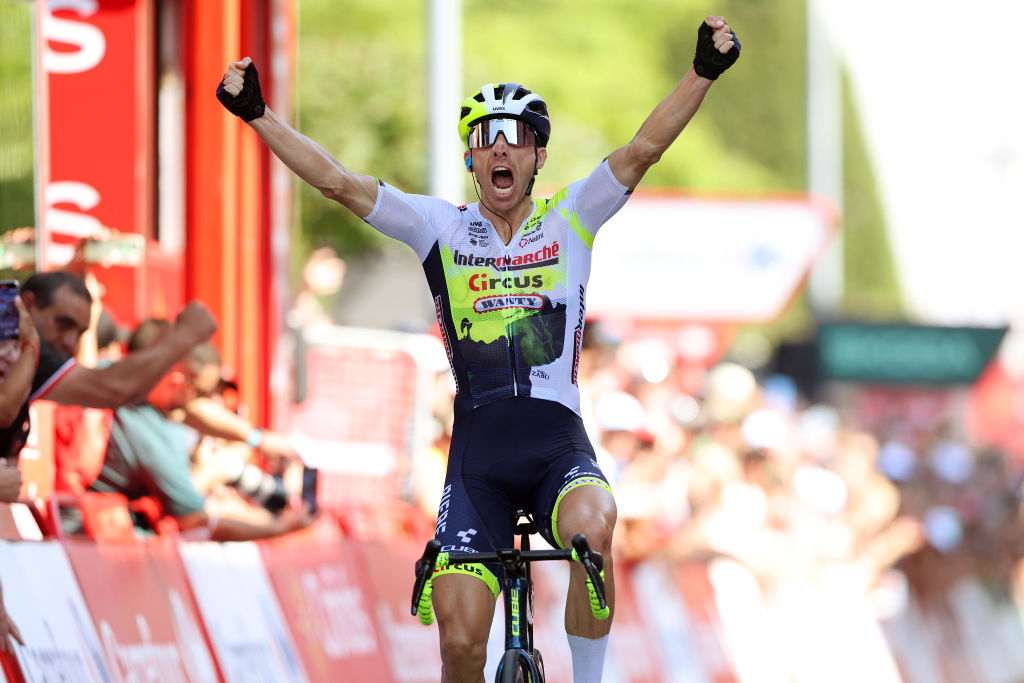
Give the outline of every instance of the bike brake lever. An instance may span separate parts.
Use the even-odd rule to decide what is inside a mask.
[[[603,558],[601,554],[591,549],[585,537],[581,534],[577,534],[572,538],[571,543],[593,586],[602,610],[606,605],[606,599],[604,582],[600,574],[603,567]]]
[[[418,609],[420,599],[426,583],[434,572],[436,562],[441,546],[440,541],[433,539],[427,543],[423,554],[417,562],[415,567],[416,575],[411,606],[411,615],[416,616]]]

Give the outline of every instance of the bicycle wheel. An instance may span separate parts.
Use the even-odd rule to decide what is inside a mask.
[[[529,674],[525,664],[522,660],[520,653],[514,650],[507,650],[503,656],[498,669],[497,678],[497,683],[537,683],[530,680]]]
[[[533,683],[543,683],[545,680],[545,676],[543,658],[540,651],[536,649],[531,652],[534,664],[538,674],[539,681]]]

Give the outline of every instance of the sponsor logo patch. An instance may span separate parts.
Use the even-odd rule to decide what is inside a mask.
[[[532,294],[528,295],[492,296],[477,299],[474,305],[474,310],[478,313],[483,313],[488,311],[515,308],[534,310],[540,310],[543,306],[543,298],[539,295]]]
[[[554,265],[558,264],[560,249],[559,243],[557,241],[550,245],[545,245],[533,252],[508,257],[502,256],[493,257],[489,256],[478,256],[473,253],[466,254],[456,250],[453,255],[454,265],[492,268],[496,270],[517,270]]]

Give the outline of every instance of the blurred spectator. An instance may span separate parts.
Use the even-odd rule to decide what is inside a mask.
[[[86,368],[73,359],[80,336],[90,325],[92,313],[92,296],[81,279],[65,270],[32,275],[22,286],[22,299],[41,340],[39,360],[28,401],[32,401],[43,398],[59,403],[101,408],[112,408],[129,403],[145,395],[176,362],[195,345],[209,338],[216,330],[216,323],[207,308],[198,302],[191,302],[180,312],[170,331],[155,344],[139,353],[103,368]],[[11,457],[20,452],[29,432],[28,402],[25,402],[17,420],[10,427],[0,430],[0,444],[5,445],[4,457]]]
[[[90,486],[91,491],[122,493],[132,501],[149,495],[160,504],[163,513],[173,517],[187,537],[217,540],[249,540],[276,536],[308,526],[313,519],[305,508],[285,510],[281,516],[260,522],[229,516],[218,517],[207,512],[206,499],[193,484],[185,427],[167,418],[174,411],[183,409],[190,400],[213,391],[219,379],[219,358],[209,344],[198,344],[157,383],[142,403],[116,409],[106,457],[100,474]],[[173,328],[170,322],[150,319],[140,324],[129,343],[127,360],[159,343]]]
[[[39,355],[39,338],[26,308],[19,296],[14,301],[19,314],[18,339],[0,341],[0,429],[0,485],[0,502],[13,502],[18,500],[22,479],[16,461],[12,463],[7,455],[11,450],[5,441],[14,436],[8,429],[17,419],[25,417],[20,414],[26,405]],[[19,629],[7,613],[3,597],[2,585],[0,585],[0,649],[9,655],[14,652],[12,638],[20,644],[24,645]]]
[[[55,491],[80,495],[99,472],[105,455],[113,417],[112,409],[86,407],[75,405],[58,405],[54,412]],[[83,279],[92,297],[90,326],[80,337],[75,359],[83,367],[105,367],[123,357],[122,346],[126,334],[114,323],[112,316],[102,307],[103,288],[92,272],[86,272]]]
[[[225,391],[237,393],[237,385],[225,378],[226,372],[215,347],[208,345],[199,351],[205,370],[196,383],[198,396],[189,401],[181,410],[172,411],[168,416],[176,421],[182,421],[194,431],[198,442],[192,451],[193,481],[198,489],[215,500],[232,506],[239,495],[275,514],[283,509],[293,491],[297,494],[301,489],[301,482],[290,488],[285,487],[284,477],[290,464],[296,477],[301,469],[301,459],[283,436],[275,432],[256,429],[238,413],[239,405],[229,407],[225,400]],[[253,461],[254,448],[264,456],[271,473],[265,471]],[[239,506],[246,511],[252,506]]]
[[[301,275],[301,286],[296,294],[288,319],[289,325],[294,329],[300,329],[312,325],[330,325],[333,321],[327,301],[340,291],[346,270],[346,264],[332,247],[325,246],[313,250],[304,264]]]
[[[24,437],[11,426],[28,421],[28,399],[39,358],[39,338],[26,307],[19,296],[14,301],[19,314],[19,335],[17,339],[0,341],[0,460],[3,464],[0,474],[0,500],[16,500],[21,481],[17,468],[7,461],[17,455],[14,442]]]
[[[454,379],[450,369],[446,368],[435,372],[431,410],[431,426],[433,432],[430,444],[414,453],[410,466],[410,475],[411,497],[422,515],[432,523],[436,520],[443,491],[445,479],[454,418],[452,406],[455,389]]]
[[[290,464],[298,463],[301,459],[299,454],[284,435],[269,429],[256,427],[247,419],[229,408],[214,395],[221,382],[221,367],[219,353],[212,347],[210,362],[203,385],[210,388],[200,392],[172,415],[172,419],[181,421],[202,435],[246,444],[266,458],[268,468],[275,474],[282,474]]]

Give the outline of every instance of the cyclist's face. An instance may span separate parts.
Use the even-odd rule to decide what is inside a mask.
[[[494,143],[486,147],[476,147],[465,152],[466,159],[472,158],[472,170],[478,181],[484,201],[489,205],[499,210],[511,208],[523,200],[526,189],[533,177],[535,160],[537,170],[543,167],[546,160],[546,149],[532,145],[516,146],[510,145],[504,135],[499,132]]]

